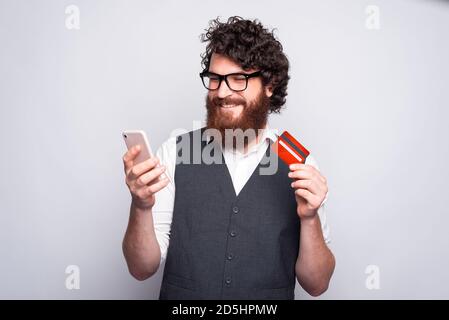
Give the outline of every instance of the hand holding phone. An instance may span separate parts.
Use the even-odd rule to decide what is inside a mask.
[[[123,157],[126,177],[126,183],[131,193],[135,205],[142,209],[151,209],[155,202],[155,198],[154,194],[169,184],[169,178],[164,174],[165,167],[160,165],[158,159],[154,157],[144,131],[138,130],[127,130],[122,133],[124,139],[128,150]]]

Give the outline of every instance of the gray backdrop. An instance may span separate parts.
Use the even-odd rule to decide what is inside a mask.
[[[161,281],[161,272],[147,281],[139,282],[129,276],[121,250],[121,243],[128,219],[130,196],[125,184],[121,157],[126,150],[120,134],[123,129],[145,129],[155,150],[177,128],[193,129],[192,121],[204,120],[204,90],[199,80],[201,44],[198,38],[210,19],[238,14],[247,18],[258,18],[269,27],[276,28],[292,66],[287,107],[281,115],[269,118],[273,127],[289,130],[311,150],[328,180],[330,189],[327,211],[337,265],[329,291],[320,298],[396,299],[401,298],[449,298],[448,215],[448,135],[449,74],[448,57],[449,3],[442,1],[406,0],[344,1],[220,1],[212,4],[204,1],[34,1],[0,0],[0,137],[2,152],[0,163],[0,298],[59,298],[63,299],[98,298],[157,298]],[[79,268],[80,289],[68,289],[66,268],[72,264]],[[70,4],[79,9],[79,29],[74,29],[73,10]],[[308,295],[298,288],[297,299],[309,299]],[[374,289],[370,270],[377,270]]]

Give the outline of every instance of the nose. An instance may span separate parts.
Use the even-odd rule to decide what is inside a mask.
[[[233,91],[229,88],[225,80],[223,79],[220,85],[220,86],[217,91],[217,96],[222,99],[228,96],[232,95]]]

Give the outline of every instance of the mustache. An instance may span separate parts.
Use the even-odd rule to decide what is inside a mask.
[[[245,108],[246,106],[246,101],[244,98],[232,97],[218,98],[220,97],[214,97],[211,99],[209,99],[210,105],[214,107],[220,107],[224,105],[243,105]]]

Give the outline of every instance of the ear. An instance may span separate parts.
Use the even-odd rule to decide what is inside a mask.
[[[273,92],[273,90],[272,85],[269,85],[265,86],[265,93],[268,98],[272,96]]]

